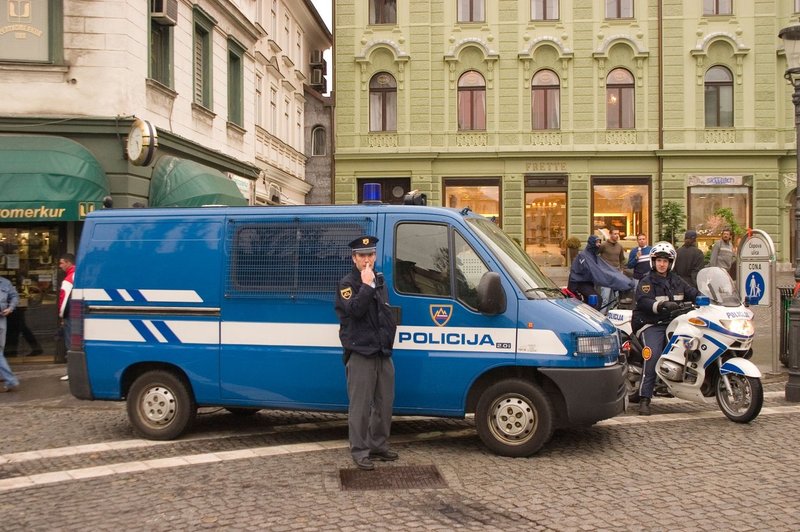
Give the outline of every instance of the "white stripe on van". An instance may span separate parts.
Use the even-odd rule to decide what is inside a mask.
[[[204,301],[195,290],[163,290],[141,289],[139,291],[147,302],[171,302],[175,303],[179,302],[186,303],[200,303]]]
[[[133,301],[134,300],[127,290],[123,289],[118,289],[117,291],[124,301],[129,302]]]
[[[221,322],[221,339],[223,344],[230,345],[251,345],[307,347],[342,347],[338,336],[339,324],[268,323],[248,322]]]
[[[168,343],[168,341],[157,328],[153,325],[152,321],[148,320],[143,320],[142,323],[150,332],[156,339],[160,343]]]
[[[137,292],[148,302],[163,303],[202,303],[204,299],[194,290],[167,290],[141,289]],[[88,302],[108,302],[113,301],[111,293],[118,294],[124,301],[129,302],[135,301],[133,297],[127,289],[106,289],[88,288],[84,289],[74,288],[71,297],[75,300],[84,300]]]
[[[280,323],[177,320],[132,320],[139,324],[135,327],[131,320],[122,318],[88,318],[85,322],[85,339],[97,341],[143,342],[149,341],[139,332],[143,325],[150,334],[149,342],[170,343],[170,339],[155,324],[168,329],[181,344],[206,344],[337,348],[341,346],[338,334],[339,326],[335,324]],[[514,353],[517,348],[517,330],[510,328],[400,326],[396,333],[394,350],[417,350],[446,353],[473,352],[500,354]],[[566,355],[567,349],[552,330],[520,330],[520,354]]]
[[[535,354],[564,355],[568,354],[566,348],[554,331],[550,330],[524,329],[518,330],[518,341],[517,350],[519,354],[528,353]]]
[[[90,341],[133,342],[143,343],[147,341],[129,319],[112,319],[86,318],[85,323],[85,340]],[[183,344],[219,344],[219,322],[213,321],[157,320],[162,322],[175,336]],[[140,320],[158,343],[169,343],[168,339],[157,329],[152,320]]]

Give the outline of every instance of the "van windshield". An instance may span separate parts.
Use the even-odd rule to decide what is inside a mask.
[[[470,217],[465,220],[474,228],[477,235],[492,251],[497,259],[502,263],[506,270],[529,299],[560,298],[564,297],[560,289],[550,278],[546,276],[522,249],[505,233],[491,221],[485,218],[475,217]]]

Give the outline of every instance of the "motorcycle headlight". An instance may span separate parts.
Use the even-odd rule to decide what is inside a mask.
[[[752,336],[754,333],[754,327],[751,320],[743,319],[733,319],[731,320],[720,320],[720,324],[727,330],[738,335],[747,336]]]
[[[607,336],[579,336],[577,339],[577,353],[583,355],[601,355],[601,356],[614,354],[615,355],[619,353],[619,342],[616,335],[611,335]]]

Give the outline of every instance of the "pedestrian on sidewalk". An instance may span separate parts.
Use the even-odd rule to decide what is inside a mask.
[[[69,314],[69,304],[71,299],[72,289],[74,284],[75,256],[70,253],[64,253],[59,260],[59,266],[66,274],[60,288],[58,304],[59,322],[62,330],[67,354],[71,348],[71,322]],[[69,376],[67,374],[61,377],[62,382],[68,380]]]
[[[735,280],[735,271],[733,267],[736,261],[736,249],[732,240],[732,232],[730,228],[724,228],[721,233],[721,238],[713,245],[708,266],[712,267],[716,266],[726,270]]]
[[[599,245],[599,256],[619,272],[622,273],[626,264],[625,252],[624,249],[619,241],[620,237],[620,229],[610,228],[609,239]],[[602,300],[601,310],[605,315],[612,300],[618,297],[618,291],[607,285],[600,284],[600,293]]]
[[[703,268],[705,259],[702,251],[696,246],[697,232],[693,230],[689,230],[685,234],[684,244],[678,249],[673,271],[677,274],[693,288],[697,288],[696,278],[699,271]]]
[[[637,234],[637,246],[630,251],[627,267],[631,270],[634,281],[636,285],[651,270],[649,254],[652,247],[648,245],[648,237],[643,233]]]
[[[8,316],[13,313],[19,303],[19,296],[17,290],[9,280],[4,277],[0,277],[0,375],[3,379],[3,385],[0,389],[0,393],[15,391],[19,385],[19,381],[12,371],[4,355],[4,351],[6,338]]]

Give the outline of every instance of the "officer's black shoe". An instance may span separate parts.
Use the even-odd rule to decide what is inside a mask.
[[[369,459],[373,460],[384,461],[396,461],[399,457],[399,453],[389,450],[382,451],[370,452]]]
[[[639,403],[641,399],[641,396],[640,396],[638,391],[635,391],[635,392],[628,396],[629,402],[632,403]]]
[[[651,415],[651,411],[650,406],[651,399],[648,397],[642,397],[639,403],[639,415],[643,415],[647,416]]]
[[[362,470],[367,470],[367,471],[375,469],[374,463],[370,460],[370,458],[365,456],[361,458],[352,458],[357,467]]]

